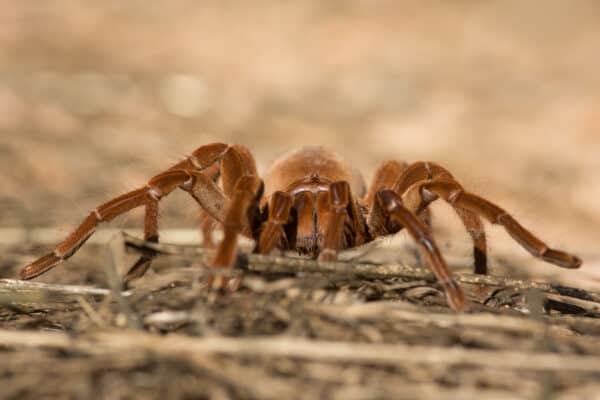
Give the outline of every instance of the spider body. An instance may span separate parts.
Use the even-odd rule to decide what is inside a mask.
[[[305,147],[286,154],[278,160],[274,162],[264,176],[265,192],[262,205],[266,205],[275,192],[284,192],[292,196],[292,215],[286,227],[286,240],[276,246],[288,250],[296,250],[300,254],[311,255],[315,258],[321,253],[329,219],[328,210],[328,195],[332,189],[332,183],[340,181],[348,182],[351,192],[363,196],[365,189],[364,178],[356,171],[339,155],[322,147]],[[352,231],[357,224],[364,231],[365,219],[361,212],[348,213],[348,219],[353,217],[344,224],[344,233],[341,238],[340,249],[345,249],[354,245],[357,232]]]
[[[315,192],[319,190],[328,190],[324,187],[336,181],[347,181],[350,185],[352,192],[362,196],[365,190],[365,184],[364,179],[360,173],[352,168],[347,161],[338,154],[325,148],[316,146],[312,147],[304,147],[285,154],[271,165],[264,176],[265,193],[267,197],[275,191],[287,191],[293,194],[303,190],[309,190]]]
[[[235,261],[238,234],[256,240],[255,253],[266,254],[276,248],[297,251],[325,261],[335,260],[340,250],[365,244],[377,238],[405,229],[415,241],[445,292],[450,307],[457,311],[464,310],[466,303],[464,293],[454,280],[430,232],[429,204],[438,199],[446,201],[459,216],[473,241],[475,273],[487,274],[487,244],[481,217],[501,226],[521,245],[534,256],[564,268],[578,268],[582,261],[576,256],[551,248],[523,227],[508,213],[493,203],[465,190],[445,168],[430,162],[403,163],[396,161],[386,161],[380,165],[368,187],[359,173],[334,152],[320,147],[307,147],[287,154],[274,163],[261,180],[250,151],[243,146],[214,143],[200,147],[184,160],[150,179],[145,186],[117,197],[95,208],[72,233],[51,252],[21,269],[21,279],[30,279],[44,273],[70,257],[94,233],[96,226],[136,207],[145,206],[144,236],[147,241],[158,241],[158,204],[162,198],[178,188],[187,192],[200,204],[205,243],[209,245],[214,222],[223,226],[223,239],[217,246],[212,266],[216,268],[231,268]],[[143,275],[150,266],[151,256],[143,254],[124,277],[126,282]],[[210,280],[209,285],[215,288],[233,288],[232,280],[221,274]]]

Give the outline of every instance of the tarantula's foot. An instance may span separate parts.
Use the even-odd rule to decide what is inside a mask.
[[[325,249],[319,254],[318,258],[318,262],[333,262],[337,261],[337,252],[331,249]]]
[[[466,311],[469,309],[468,303],[464,292],[462,288],[453,279],[449,279],[440,282],[442,287],[444,290],[446,299],[449,306],[452,309],[459,312]]]
[[[563,268],[572,269],[576,269],[581,267],[582,261],[579,257],[562,251],[548,248],[542,252],[541,257],[544,260],[551,263]]]
[[[221,292],[234,292],[238,290],[241,285],[242,278],[240,274],[235,272],[232,268],[216,268],[201,278],[206,284],[209,289]]]
[[[59,257],[53,252],[38,259],[24,267],[20,270],[19,275],[19,279],[23,280],[27,280],[32,279],[44,273],[53,268],[62,262],[63,262],[63,258]]]

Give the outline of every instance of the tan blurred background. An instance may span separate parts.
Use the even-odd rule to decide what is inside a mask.
[[[119,0],[67,2],[3,1],[0,12],[0,226],[61,226],[66,232],[100,202],[144,183],[146,179],[201,145],[212,141],[237,142],[251,147],[262,169],[286,150],[309,144],[323,144],[338,150],[369,176],[381,159],[434,160],[448,167],[468,188],[498,202],[548,242],[581,254],[587,263],[577,280],[600,279],[600,156],[600,3],[596,1],[374,1],[158,1]],[[196,206],[181,194],[164,201],[161,226],[196,227]],[[436,204],[436,228],[445,247],[467,248],[468,242],[454,216]],[[491,229],[491,251],[499,256],[511,251],[523,259],[531,259],[499,229]],[[140,226],[139,211],[115,222],[114,226]]]

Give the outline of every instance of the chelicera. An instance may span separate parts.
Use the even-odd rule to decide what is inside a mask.
[[[145,240],[158,242],[158,206],[161,199],[178,188],[188,192],[202,208],[204,237],[209,238],[215,222],[223,228],[223,238],[217,246],[212,266],[216,268],[231,268],[235,262],[238,234],[255,240],[255,253],[266,254],[275,249],[292,250],[326,261],[335,260],[340,250],[362,245],[380,237],[406,229],[414,240],[445,293],[450,307],[456,311],[464,310],[466,303],[464,292],[453,279],[430,231],[430,216],[428,206],[437,199],[443,199],[454,209],[472,238],[474,249],[474,272],[480,274],[487,274],[486,236],[481,218],[502,226],[522,246],[534,256],[564,268],[578,268],[582,263],[578,257],[549,247],[517,222],[510,214],[491,202],[465,190],[446,169],[432,162],[403,163],[395,161],[386,161],[379,166],[370,185],[366,186],[362,177],[336,153],[320,147],[305,147],[287,154],[274,163],[261,180],[251,151],[240,145],[214,143],[199,147],[189,157],[150,179],[145,186],[117,197],[95,208],[70,235],[51,252],[23,268],[20,275],[22,279],[30,279],[44,273],[70,257],[94,232],[99,223],[108,221],[136,207],[145,206]],[[151,256],[143,255],[126,274],[125,281],[142,276],[150,266]],[[209,283],[213,288],[227,289],[233,284],[226,274],[216,274]]]

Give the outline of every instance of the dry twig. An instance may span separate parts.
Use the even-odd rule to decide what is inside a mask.
[[[101,332],[78,337],[71,337],[63,333],[51,332],[32,332],[0,330],[0,345],[12,347],[52,348],[94,354],[121,352],[146,352],[175,357],[191,357],[209,354],[255,357],[287,357],[305,360],[317,360],[323,362],[341,362],[396,366],[412,364],[457,365],[469,365],[492,368],[505,368],[515,370],[546,371],[560,371],[600,372],[600,357],[550,353],[528,353],[509,351],[486,351],[461,348],[442,348],[393,344],[366,344],[362,343],[318,341],[285,337],[265,338],[234,338],[216,337],[194,338],[173,334],[164,337],[138,332]]]

